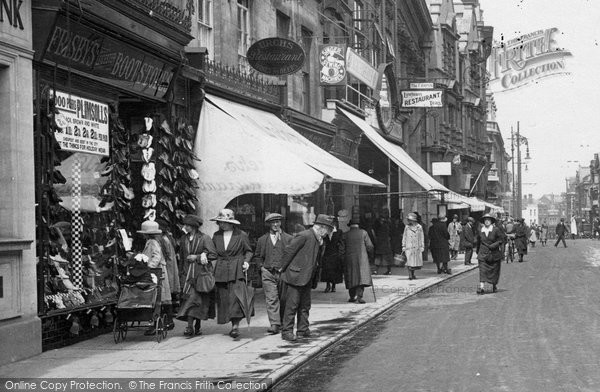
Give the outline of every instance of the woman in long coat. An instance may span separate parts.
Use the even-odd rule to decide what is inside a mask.
[[[377,268],[382,267],[386,267],[386,272],[382,273],[385,275],[391,275],[391,269],[393,265],[393,254],[391,242],[391,224],[389,210],[386,208],[382,208],[382,215],[375,221],[374,228],[375,240],[374,244],[375,248],[375,256],[376,274],[377,272]]]
[[[501,246],[504,240],[502,233],[499,228],[495,226],[496,218],[489,214],[482,216],[483,225],[480,229],[478,235],[477,254],[477,258],[479,262],[480,282],[480,286],[477,291],[477,294],[485,294],[485,283],[492,284],[493,292],[497,292],[497,284],[499,280],[502,256]]]
[[[433,260],[437,267],[438,274],[445,273],[450,274],[450,269],[447,267],[450,260],[450,247],[449,243],[450,237],[446,223],[447,219],[445,216],[441,216],[437,219],[432,219],[432,226],[428,229],[429,239],[429,246]]]
[[[184,336],[202,335],[201,320],[215,319],[215,308],[214,291],[210,293],[202,293],[195,290],[194,285],[196,278],[201,271],[201,266],[205,266],[211,271],[213,270],[212,265],[217,256],[214,244],[210,236],[199,231],[203,223],[202,219],[194,215],[189,214],[184,217],[183,221],[185,233],[179,240],[179,259],[182,266],[180,284],[187,290],[183,294],[182,299],[184,301],[177,315],[177,319],[187,321],[188,324],[184,331]],[[194,270],[194,274],[190,273]]]
[[[458,254],[460,243],[460,234],[462,229],[462,225],[459,221],[458,215],[453,215],[453,221],[449,224],[447,228],[449,235],[449,249],[452,260],[456,259]]]
[[[149,220],[142,223],[141,228],[137,233],[142,234],[146,242],[142,253],[148,257],[147,264],[149,268],[157,269],[160,268],[162,272],[161,291],[161,307],[163,311],[167,316],[167,328],[171,328],[172,320],[172,313],[171,290],[169,283],[169,279],[166,267],[166,262],[159,242],[162,233],[158,223]],[[152,324],[145,332],[146,335],[152,335],[156,332]]]
[[[345,235],[344,274],[345,285],[349,292],[349,302],[365,303],[363,298],[364,288],[372,285],[371,273],[369,263],[369,258],[373,253],[374,247],[366,231],[359,228],[359,223],[358,219],[352,219],[349,223],[350,229]]]
[[[215,277],[217,309],[217,321],[219,325],[231,322],[232,328],[229,334],[234,339],[239,337],[239,324],[242,319],[254,315],[254,307],[247,307],[240,296],[246,289],[245,272],[248,268],[253,252],[247,234],[235,226],[241,223],[235,219],[233,211],[229,209],[223,209],[216,218],[210,220],[218,222],[219,230],[213,234],[213,240],[217,253],[214,276]]]
[[[515,227],[515,238],[514,242],[519,256],[519,262],[523,262],[523,257],[527,254],[528,248],[528,229],[524,222],[524,218],[519,218]]]
[[[344,248],[343,233],[339,230],[337,221],[333,221],[336,226],[336,231],[332,232],[331,235],[323,238],[323,244],[324,248],[321,260],[321,282],[326,282],[326,287],[324,292],[335,292],[336,288],[335,285],[343,282],[343,275],[344,267],[343,262]]]
[[[404,231],[402,244],[407,260],[406,264],[409,274],[409,280],[416,279],[415,270],[421,269],[423,265],[423,257],[422,257],[425,246],[423,228],[417,221],[417,215],[414,213],[409,213],[407,217],[407,224]]]

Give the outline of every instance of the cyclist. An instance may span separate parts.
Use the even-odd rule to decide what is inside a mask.
[[[507,244],[505,250],[505,255],[507,263],[509,262],[513,262],[515,245],[514,243],[515,235],[515,226],[513,218],[509,217],[506,225],[505,226],[507,240]]]

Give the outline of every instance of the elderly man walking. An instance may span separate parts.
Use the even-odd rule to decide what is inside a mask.
[[[366,287],[372,286],[372,281],[369,264],[369,257],[374,251],[374,247],[366,231],[359,228],[359,217],[354,217],[349,221],[350,229],[345,235],[345,247],[344,262],[345,266],[344,271],[344,279],[346,287],[349,291],[349,298],[348,302],[356,302],[363,305],[366,301],[363,299],[364,289]]]
[[[282,339],[289,341],[297,340],[293,330],[296,316],[298,321],[297,330],[297,335],[303,337],[310,337],[309,322],[309,313],[311,306],[311,296],[312,282],[315,278],[314,274],[318,267],[318,261],[324,237],[332,232],[334,228],[334,216],[319,214],[312,228],[301,232],[291,240],[290,244],[285,248],[281,263],[280,271],[282,280],[285,284],[282,291],[282,296],[285,296],[282,326]]]
[[[293,236],[283,231],[281,227],[283,216],[277,213],[273,213],[266,215],[265,224],[269,226],[269,231],[258,239],[255,253],[254,260],[260,264],[262,275],[262,283],[265,296],[270,327],[267,331],[270,334],[279,334],[281,326],[279,288],[281,261],[285,248],[291,241]]]

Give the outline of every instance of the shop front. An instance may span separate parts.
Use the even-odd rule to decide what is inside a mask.
[[[357,185],[380,187],[384,185],[333,156],[307,139],[273,113],[214,95],[207,95],[203,104],[195,144],[195,154],[204,158],[195,164],[200,176],[198,194],[201,216],[205,223],[204,228],[209,235],[218,228],[210,220],[221,208],[229,207],[236,211],[245,230],[254,238],[263,234],[264,228],[263,217],[270,212],[278,212],[285,216],[285,229],[289,232],[295,232],[295,227],[312,225],[317,214],[327,211],[328,200],[326,196],[338,185]]]
[[[393,188],[394,182],[390,181],[388,188],[389,195],[396,194],[402,199],[414,200],[423,199],[430,199],[433,203],[429,206],[433,210],[420,212],[426,218],[430,215],[437,216],[438,210],[453,211],[484,207],[483,203],[473,198],[469,198],[452,191],[437,181],[411,157],[402,147],[387,140],[370,124],[358,116],[343,108],[338,107],[339,113],[347,118],[360,130],[369,141],[385,158],[379,160],[379,164],[373,163],[373,170],[380,170],[386,173],[385,166],[381,163],[388,160],[397,166],[398,170],[407,175],[422,188],[422,191],[409,191]],[[401,202],[400,206],[404,205],[412,211],[416,209],[416,203],[405,203]],[[392,164],[388,163],[388,176],[392,178],[394,171],[389,169]],[[438,208],[439,204],[443,207]]]
[[[38,29],[34,42],[34,113],[37,246],[37,306],[42,325],[41,349],[46,350],[74,343],[113,329],[119,279],[124,275],[128,251],[142,250],[143,245],[135,234],[144,220],[159,220],[176,234],[182,217],[195,210],[195,194],[191,191],[198,176],[194,169],[192,147],[194,131],[186,119],[189,81],[183,79],[180,53],[191,38],[180,25],[169,29],[168,20],[152,26],[142,22],[144,2],[128,1],[118,5],[92,1],[76,7],[71,2],[35,1],[33,8],[33,19]]]
[[[31,2],[27,0],[10,7],[10,2],[0,5],[0,119],[2,119],[0,153],[0,332],[1,339],[0,365],[35,355],[41,351],[40,324],[37,314],[36,287],[35,280],[28,277],[35,276],[35,248],[34,181],[33,136],[29,130],[33,129],[32,67],[33,60]]]

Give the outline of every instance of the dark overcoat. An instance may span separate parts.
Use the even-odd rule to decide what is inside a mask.
[[[285,249],[281,262],[282,273],[281,278],[285,283],[295,286],[305,286],[309,284],[317,267],[320,248],[320,241],[312,228],[301,232],[295,237]]]
[[[343,279],[345,246],[343,238],[343,234],[341,231],[337,231],[332,234],[331,239],[327,235],[323,240],[323,253],[321,259],[321,281],[323,282],[342,283]]]
[[[371,270],[369,264],[369,256],[374,252],[374,247],[366,231],[356,227],[351,227],[349,231],[345,234],[345,238],[346,248],[344,258],[345,263],[344,274],[345,285],[348,290],[359,286],[372,286]]]
[[[527,254],[528,241],[529,237],[529,231],[526,225],[522,224],[515,225],[515,246],[519,254]]]
[[[441,221],[435,221],[429,229],[429,246],[435,263],[448,263],[450,260],[450,254],[449,256],[450,247],[449,243],[450,235],[447,228],[446,223]]]
[[[227,248],[224,245],[223,230],[216,231],[213,236],[213,241],[216,249],[217,255],[214,272],[215,282],[229,282],[244,279],[243,262],[250,262],[253,254],[248,235],[240,229],[235,228]]]
[[[469,248],[473,249],[476,243],[476,238],[473,226],[470,222],[464,225],[460,234],[460,249],[464,250]]]
[[[487,282],[496,285],[499,279],[502,262],[501,262],[503,255],[501,249],[504,237],[500,229],[496,226],[492,226],[492,231],[488,234],[484,233],[482,230],[484,226],[482,226],[478,233],[477,244],[477,258],[479,262],[480,282]]]

